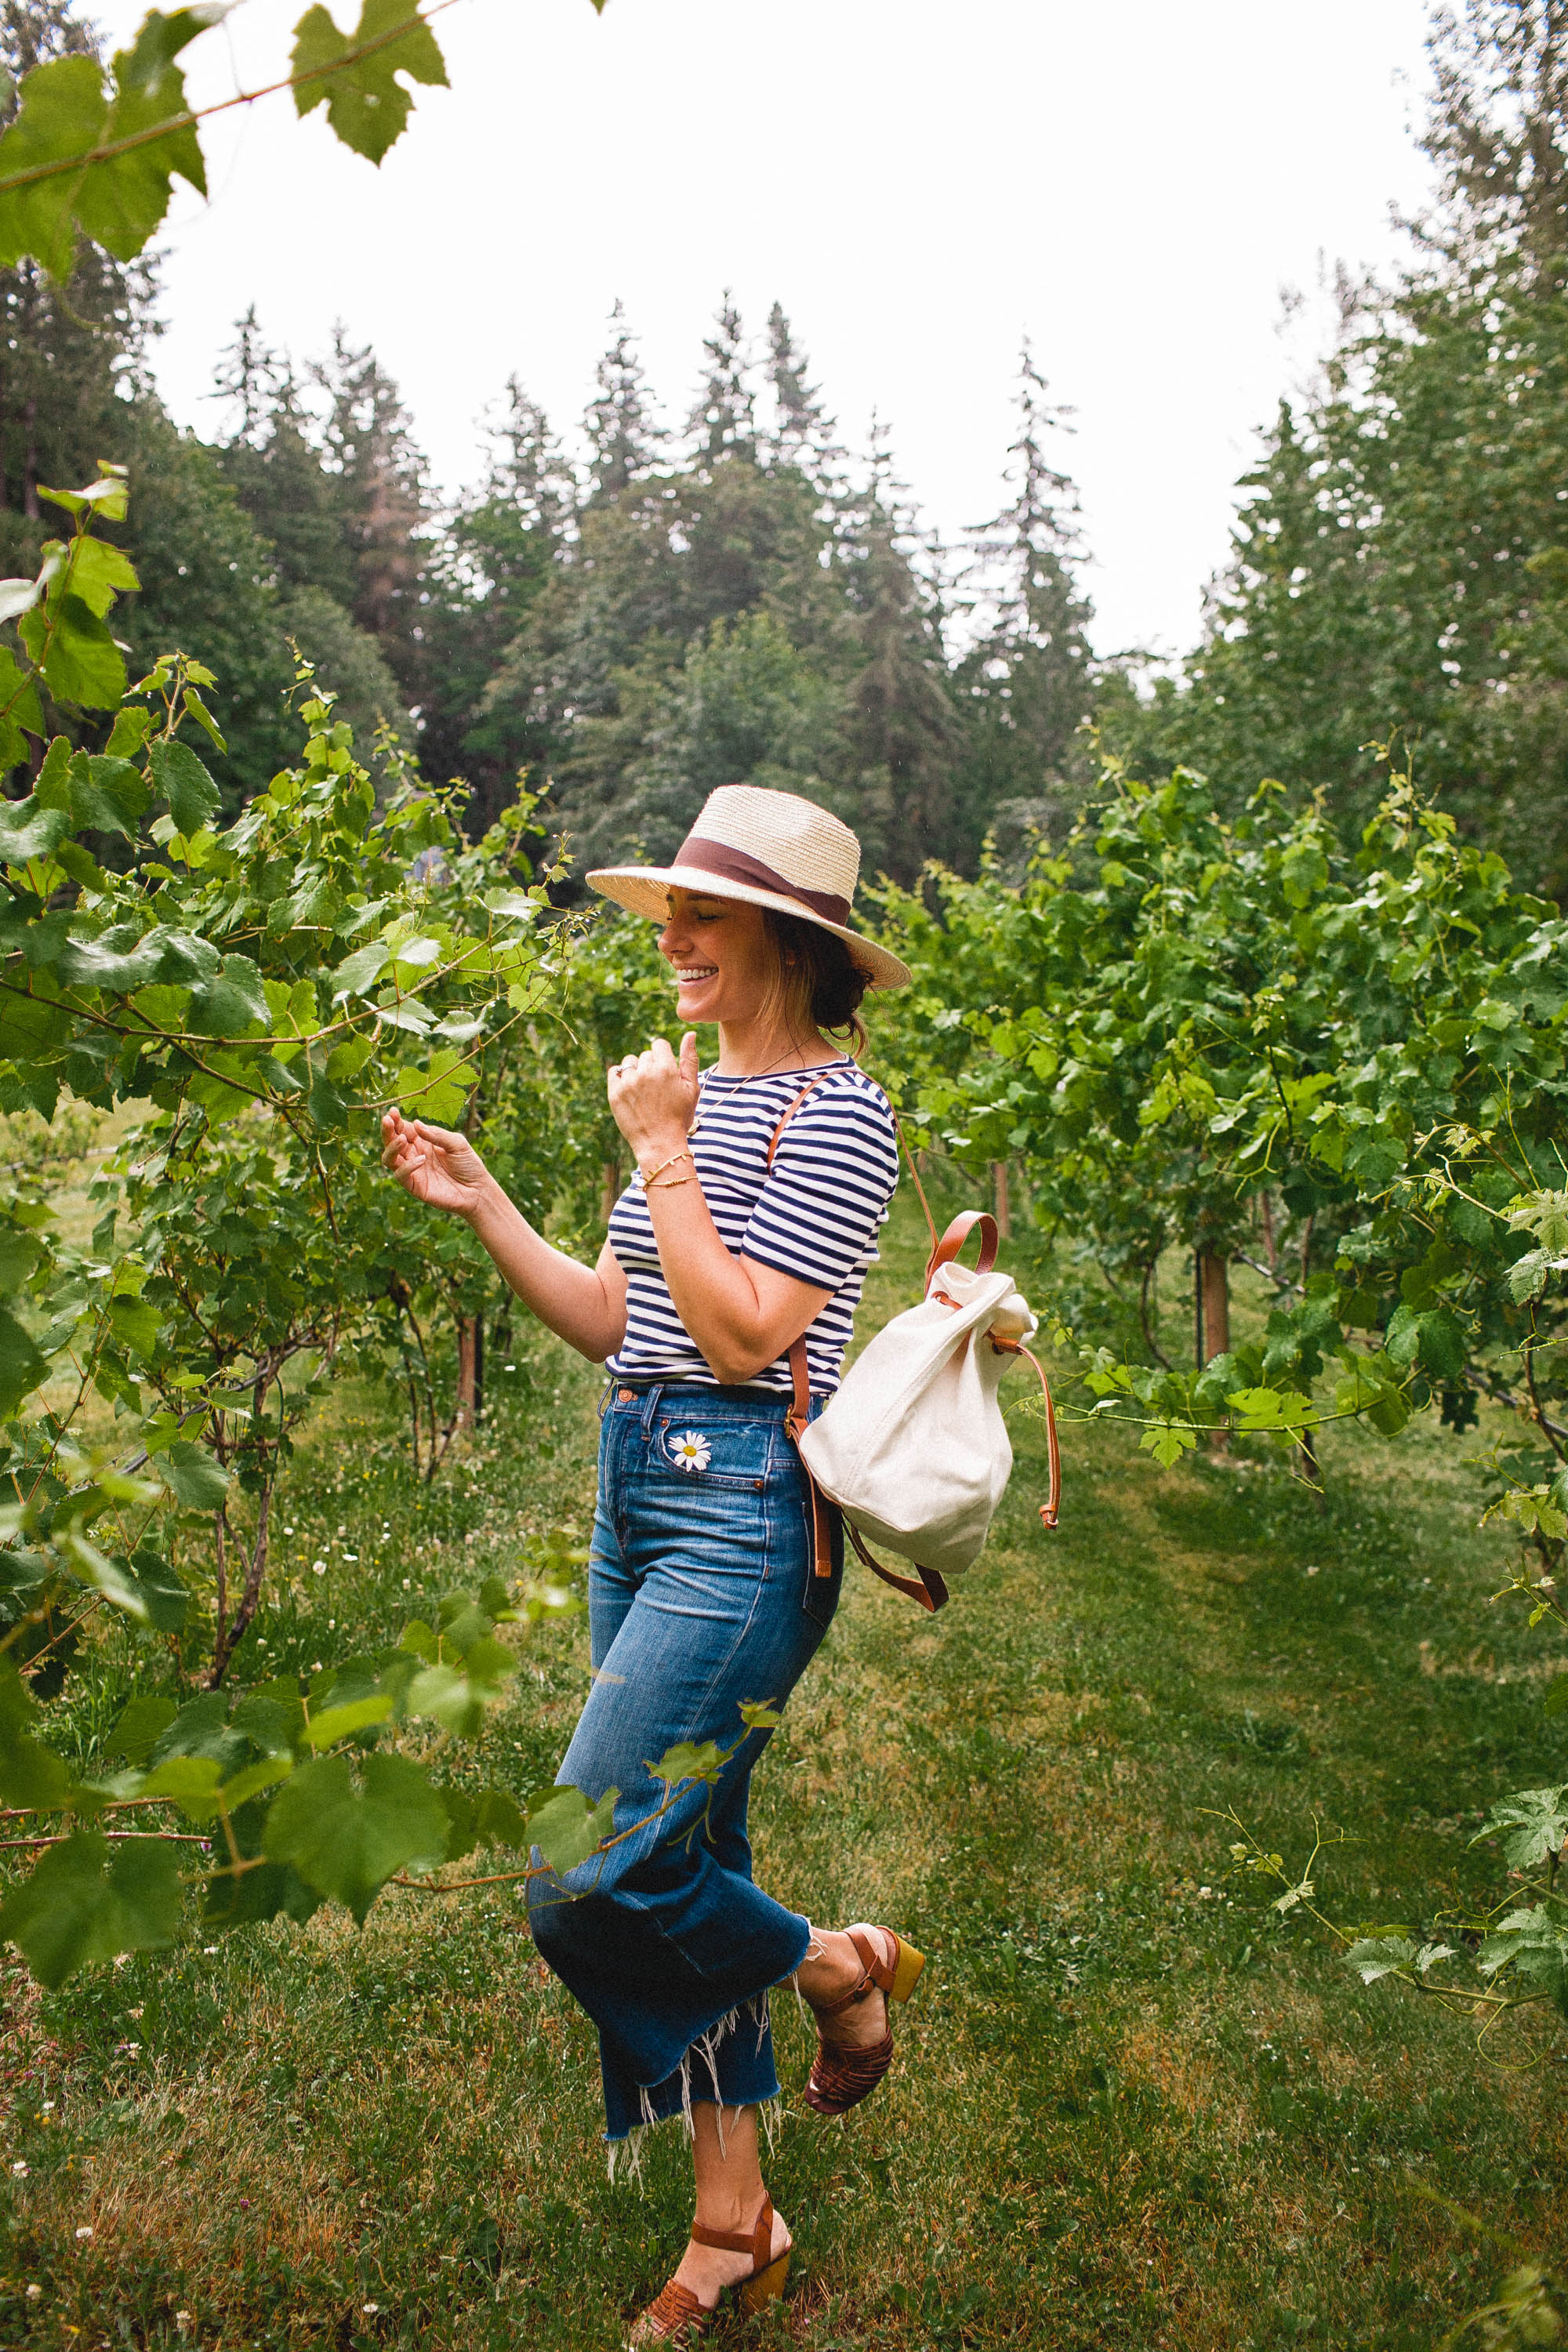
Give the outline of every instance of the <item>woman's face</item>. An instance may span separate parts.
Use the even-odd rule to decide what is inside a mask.
[[[775,948],[767,929],[763,909],[750,904],[675,889],[669,893],[669,915],[657,943],[677,975],[678,1017],[684,1025],[706,1023],[742,1024],[755,1017],[766,1001],[774,971]]]

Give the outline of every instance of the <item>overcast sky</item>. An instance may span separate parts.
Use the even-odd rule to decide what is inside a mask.
[[[419,93],[409,130],[378,171],[336,146],[321,114],[298,123],[286,94],[221,118],[207,130],[211,201],[178,194],[168,229],[158,381],[179,420],[212,433],[214,360],[247,304],[299,361],[322,351],[337,320],[397,378],[438,482],[452,487],[479,470],[475,419],[513,371],[563,428],[579,418],[618,295],[668,412],[685,416],[710,317],[728,285],[758,340],[775,297],[790,314],[845,438],[861,446],[874,408],[890,426],[896,466],[930,522],[950,536],[998,507],[1016,352],[1024,333],[1078,429],[1061,455],[1082,487],[1098,651],[1184,649],[1197,634],[1203,584],[1226,553],[1236,485],[1281,393],[1300,378],[1325,312],[1315,303],[1281,335],[1280,288],[1313,292],[1325,265],[1386,266],[1402,247],[1389,214],[1421,203],[1427,171],[1412,141],[1426,93],[1425,1],[1122,0],[1117,7],[1021,0],[611,0],[600,18],[585,0],[460,0],[437,19],[453,88]],[[190,53],[192,93],[204,101],[277,78],[303,0],[247,0]],[[142,9],[113,0],[94,12],[111,42],[126,38]],[[332,0],[346,27],[357,0]]]

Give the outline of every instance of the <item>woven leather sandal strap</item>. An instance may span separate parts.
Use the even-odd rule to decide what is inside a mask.
[[[671,2341],[681,2336],[699,2336],[705,2332],[713,2315],[693,2293],[672,2277],[643,2315],[647,2336],[654,2340]]]
[[[820,2048],[810,2075],[808,2091],[812,2103],[822,2108],[843,2110],[857,2105],[879,2084],[889,2070],[893,2055],[893,2042],[890,2032],[878,2043],[863,2048]]]

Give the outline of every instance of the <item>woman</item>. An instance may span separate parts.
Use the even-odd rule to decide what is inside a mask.
[[[764,2191],[758,2156],[757,2107],[778,2095],[767,2011],[770,1988],[792,1979],[818,2018],[820,2042],[806,2096],[821,2114],[840,2115],[873,2089],[892,2058],[887,2007],[913,1989],[921,1957],[886,1927],[819,1930],[754,1885],[745,1825],[749,1777],[769,1735],[740,1714],[748,1702],[782,1706],[831,1621],[842,1572],[842,1526],[815,1529],[811,1491],[785,1425],[793,1397],[789,1349],[803,1337],[814,1413],[837,1385],[855,1307],[898,1176],[897,1139],[887,1099],[825,1032],[863,1036],[858,1010],[866,988],[906,983],[907,969],[847,926],[860,850],[848,827],[796,795],[737,785],[713,793],[671,866],[590,873],[593,887],[662,924],[658,947],[674,969],[679,1021],[718,1024],[718,1065],[701,1076],[689,1029],[677,1055],[663,1038],[609,1069],[608,1102],[637,1163],[592,1270],[557,1252],[526,1223],[462,1136],[387,1114],[384,1162],[414,1196],[466,1217],[515,1294],[554,1331],[610,1372],[588,1592],[595,1683],[558,1778],[597,1800],[613,1788],[618,1843],[560,1881],[542,1874],[529,1884],[536,1945],[598,2024],[609,2140],[679,2113],[688,2118],[696,2170],[696,2222],[676,2274],[636,2325],[633,2342],[694,2339],[728,2287],[750,2307],[782,2291],[792,2238]],[[681,1740],[733,1750],[716,1779],[673,1796],[648,1767]]]

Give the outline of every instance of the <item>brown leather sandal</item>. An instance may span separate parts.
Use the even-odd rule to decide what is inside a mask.
[[[805,2094],[807,2105],[820,2115],[836,2118],[864,2100],[879,2085],[891,2063],[894,2045],[890,2028],[876,2043],[860,2046],[830,2044],[819,2034],[819,2046]],[[857,1927],[847,1931],[863,1966],[858,1983],[835,2002],[814,2006],[818,2018],[831,2018],[879,1990],[889,2006],[910,1997],[925,1965],[923,1955],[889,1928],[879,1931],[892,1938],[892,1962],[885,1962],[869,1937]]]
[[[753,2270],[727,2291],[735,2293],[744,2312],[750,2315],[784,2294],[793,2247],[788,2245],[776,2259],[771,2254],[774,2212],[770,2196],[764,2195],[763,2205],[751,2231],[739,2233],[721,2232],[694,2222],[689,2234],[696,2242],[717,2250],[752,2253]],[[654,2302],[639,2316],[627,2341],[633,2347],[655,2342],[693,2343],[706,2332],[716,2316],[718,2305],[707,2306],[678,2279],[670,2278]]]

